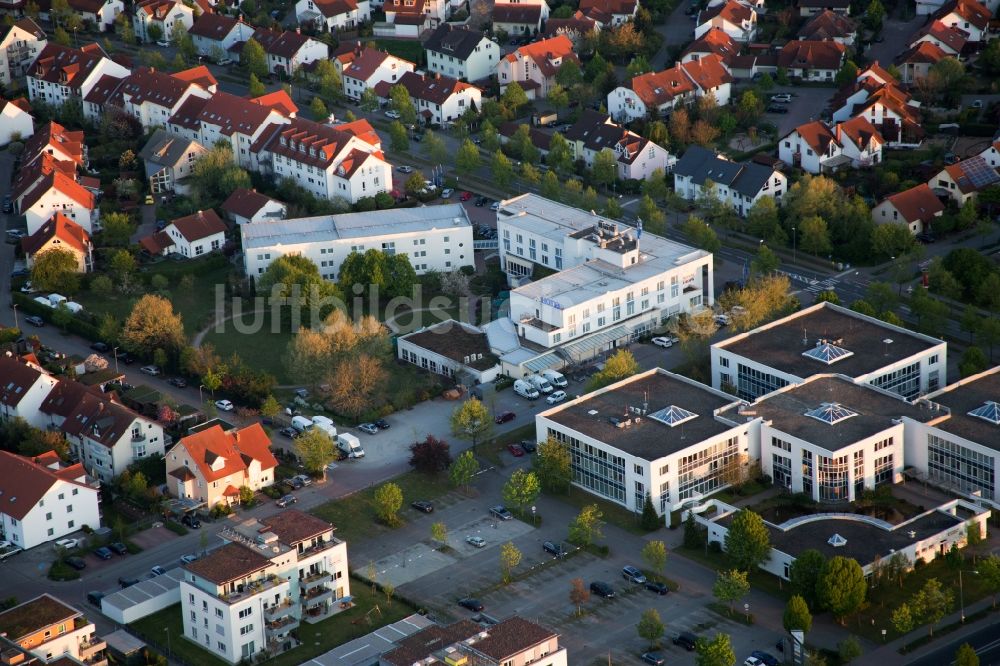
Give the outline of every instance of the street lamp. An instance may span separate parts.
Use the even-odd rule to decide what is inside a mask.
[[[964,598],[963,581],[962,576],[963,570],[959,570],[960,596],[960,619],[963,624],[965,620],[964,605]],[[977,575],[979,574],[978,570],[965,570],[965,572],[970,573]]]
[[[536,521],[536,506],[532,505],[531,508],[533,526],[537,526]]]
[[[796,246],[796,227],[793,226],[793,263],[796,263],[797,259]]]
[[[17,311],[18,305],[17,303],[13,303],[12,305],[14,321],[14,328],[19,328],[18,324]]]
[[[203,385],[199,385],[199,403],[203,405],[204,404],[203,393],[202,389],[206,387],[202,384]]]
[[[117,350],[118,352],[119,347],[114,347],[113,349],[113,353],[115,365],[115,369],[116,375],[119,371],[118,358]]]
[[[744,607],[744,608],[748,624],[750,621],[750,604],[745,602]]]
[[[168,661],[171,655],[170,642],[170,638],[169,627],[165,627],[164,630],[166,634],[167,646],[167,653]]]

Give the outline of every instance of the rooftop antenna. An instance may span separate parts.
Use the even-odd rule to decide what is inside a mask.
[[[645,416],[648,410],[648,391],[644,391],[643,413],[644,417]]]
[[[807,330],[803,327],[803,335],[802,342],[803,346],[807,346],[808,344]]]
[[[893,342],[894,341],[890,338],[886,338],[881,341],[885,344],[884,351],[884,355],[888,357],[889,351],[889,347]]]

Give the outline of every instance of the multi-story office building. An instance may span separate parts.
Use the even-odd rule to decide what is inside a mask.
[[[220,535],[230,542],[206,556],[185,565],[180,594],[185,636],[216,656],[231,663],[254,659],[262,653],[272,655],[295,647],[298,643],[290,633],[304,622],[318,622],[350,606],[349,600],[339,601],[350,596],[346,542],[333,537],[334,526],[308,514],[295,510],[287,510],[260,521],[250,519],[233,528],[225,528]]]
[[[68,656],[88,666],[106,666],[108,662],[105,653],[107,644],[95,635],[95,625],[86,619],[83,613],[45,592],[39,596],[0,613],[0,635],[47,663]],[[3,664],[16,664],[20,661],[7,661],[8,654],[5,649]]]
[[[947,344],[943,341],[908,330],[824,301],[773,322],[714,344],[711,349],[712,387],[732,392],[744,400],[752,400],[790,384],[800,383],[814,374],[833,372],[849,376],[858,383],[866,383],[910,399],[939,389],[946,382]]]

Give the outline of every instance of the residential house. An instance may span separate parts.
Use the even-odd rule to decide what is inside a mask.
[[[815,41],[821,41],[828,40],[837,42],[847,47],[853,47],[855,43],[858,29],[857,22],[846,15],[837,13],[830,10],[825,10],[813,16],[799,31],[797,35],[800,40]]]
[[[980,155],[975,155],[954,164],[948,165],[927,182],[938,197],[950,197],[960,207],[967,202],[974,199],[980,190],[1000,183],[1000,173],[993,167]]]
[[[178,255],[185,258],[193,258],[212,252],[221,250],[225,243],[226,225],[213,210],[209,209],[176,219],[167,224],[163,230],[157,231],[150,235],[139,240],[140,246],[152,256],[167,255]]]
[[[157,39],[161,41],[169,41],[176,29],[185,32],[191,28],[194,22],[194,10],[179,0],[141,0],[134,5],[132,21],[134,32],[139,40],[143,42],[157,41],[153,37],[158,35]]]
[[[64,465],[53,451],[34,457],[27,457],[0,450],[0,465],[5,472],[0,477],[0,524],[5,540],[25,550],[61,538],[87,527],[95,529],[101,526],[99,508],[99,483],[87,476],[82,464]],[[9,627],[4,626],[4,614],[0,614],[0,634]],[[16,637],[7,632],[6,638],[17,641]]]
[[[300,67],[318,60],[327,59],[329,50],[326,44],[302,34],[298,31],[287,31],[279,32],[271,30],[259,29],[253,35],[253,39],[261,44],[267,56],[268,71],[279,76],[290,76]]]
[[[432,30],[447,19],[448,5],[447,0],[384,0],[383,5],[387,23],[393,24],[388,36],[416,38],[426,30]]]
[[[280,89],[249,100],[253,103],[272,110],[283,115],[288,118],[293,119],[297,117],[298,107],[284,89]]]
[[[993,14],[988,8],[975,0],[949,0],[934,13],[935,19],[950,27],[959,29],[965,33],[968,42],[986,42],[989,38],[989,27]]]
[[[655,170],[660,169],[664,174],[670,171],[676,160],[667,150],[647,139],[636,134],[613,122],[610,116],[586,109],[579,120],[562,133],[570,146],[574,160],[582,160],[588,168],[592,167],[595,158],[603,149],[611,150],[617,160],[617,177],[622,180],[646,180],[652,178]]]
[[[171,192],[181,195],[190,192],[190,184],[187,178],[193,174],[194,166],[198,159],[207,152],[206,148],[196,141],[186,137],[172,134],[161,128],[157,128],[137,156],[143,160],[146,178],[151,193],[156,194]]]
[[[799,15],[803,17],[811,17],[824,11],[831,11],[846,16],[850,16],[850,0],[798,0],[797,5],[799,9]]]
[[[542,34],[542,38],[550,38],[558,36],[565,36],[573,42],[575,48],[579,49],[582,45],[585,37],[592,34],[599,34],[600,26],[596,21],[585,16],[578,9],[571,17],[563,19],[557,18],[550,18],[546,21]]]
[[[821,81],[832,82],[836,76],[844,62],[846,51],[844,44],[834,41],[795,40],[788,43],[781,49],[778,59],[778,66],[783,69],[792,77],[807,81]]]
[[[725,31],[719,28],[712,28],[686,47],[680,58],[681,63],[697,60],[709,55],[716,55],[720,57],[723,63],[728,66],[739,53],[741,46]]]
[[[59,106],[69,100],[83,101],[96,83],[105,75],[123,78],[129,74],[129,70],[109,58],[98,44],[86,45],[79,49],[71,48],[52,43],[47,43],[29,69],[27,75],[29,97],[32,102],[40,101],[52,106]]]
[[[466,27],[455,27],[448,22],[439,26],[423,44],[426,55],[428,71],[470,82],[488,79],[495,73],[500,59],[501,49],[497,43],[478,30],[471,30]]]
[[[699,39],[712,29],[720,29],[727,33],[732,39],[738,42],[749,43],[755,39],[757,27],[757,13],[754,9],[738,0],[729,0],[724,4],[701,11],[698,15],[694,32],[695,39]]]
[[[302,622],[316,623],[352,607],[346,542],[334,537],[334,526],[298,510],[285,510],[271,517],[258,520],[251,518],[222,531],[221,536],[229,543],[184,566],[180,588],[184,637],[231,665],[282,652],[298,645],[297,630]]]
[[[900,74],[901,83],[911,86],[917,85],[919,81],[926,78],[934,65],[946,57],[952,57],[948,53],[931,41],[921,41],[905,51],[897,57],[896,64]]]
[[[942,215],[945,209],[940,199],[926,183],[922,183],[907,190],[891,195],[882,201],[872,209],[872,218],[876,224],[889,222],[905,224],[914,235],[930,231],[933,225],[933,219]]]
[[[1000,168],[1000,138],[996,134],[991,144],[981,152],[979,154],[989,165],[995,168]]]
[[[47,44],[47,38],[43,29],[32,18],[24,17],[16,21],[7,30],[0,39],[0,85],[8,88],[16,84],[20,85],[20,80],[26,75],[31,65]]]
[[[77,259],[77,272],[86,273],[92,269],[92,252],[93,248],[90,236],[82,227],[65,216],[57,212],[34,233],[21,239],[21,245],[25,255],[28,268],[32,266],[37,256],[51,249],[58,249],[70,252]]]
[[[41,177],[39,181],[19,198],[14,201],[18,213],[25,216],[28,235],[34,234],[57,212],[71,219],[89,234],[97,230],[100,212],[96,205],[95,196],[72,177],[57,169]]]
[[[430,664],[440,660],[442,654],[447,662],[485,666],[494,666],[531,664],[535,666],[565,666],[569,663],[566,648],[559,646],[559,634],[515,615],[486,628],[470,620],[463,620],[446,626],[432,625],[397,641],[395,647],[380,657],[379,666],[412,666],[417,663]]]
[[[180,80],[196,84],[213,95],[218,91],[218,82],[206,65],[200,65],[184,70],[174,72],[172,76]]]
[[[231,59],[230,54],[232,49],[248,41],[257,29],[243,21],[241,16],[234,18],[220,13],[202,13],[194,21],[188,32],[199,55],[210,58],[217,63]]]
[[[426,124],[439,125],[455,121],[470,109],[477,110],[481,108],[482,91],[475,86],[449,77],[439,75],[429,76],[406,71],[400,78],[398,84],[407,89],[418,114]],[[387,82],[382,82],[375,87],[375,92],[382,101],[389,101],[391,85]]]
[[[924,136],[919,112],[920,104],[899,87],[899,82],[876,62],[858,74],[854,83],[847,85],[836,94],[830,104],[833,122],[841,122],[856,116],[864,116],[875,126],[891,148],[914,147],[919,146]]]
[[[83,131],[69,131],[63,126],[54,121],[50,121],[38,129],[25,144],[22,154],[22,169],[31,165],[42,155],[46,154],[61,162],[66,162],[70,164],[70,170],[75,172],[77,168],[86,167],[89,162]]]
[[[115,91],[105,103],[121,109],[127,114],[139,121],[144,130],[165,126],[190,95],[206,99],[212,96],[208,91],[179,77],[150,68],[140,67],[123,79]]]
[[[639,0],[580,0],[579,10],[584,16],[595,21],[603,28],[610,28],[619,26],[634,19],[639,7]]]
[[[538,35],[549,15],[549,7],[545,0],[516,0],[512,2],[495,2],[493,6],[492,18],[494,31],[502,31],[511,36],[528,37]]]
[[[83,20],[85,24],[89,24],[93,29],[99,32],[108,32],[112,31],[117,17],[124,12],[125,7],[122,0],[68,0],[68,6],[73,11]],[[43,0],[39,4],[42,13],[46,12],[51,5],[51,0]]]
[[[884,141],[874,126],[863,117],[859,116],[831,127],[821,121],[815,121],[799,126],[779,141],[779,158],[786,164],[800,166],[804,171],[817,174],[848,166],[855,168],[865,167],[880,163]]]
[[[923,42],[932,43],[948,55],[959,58],[967,42],[966,33],[958,28],[945,25],[941,20],[933,20],[919,32],[909,46],[914,47]]]
[[[30,113],[31,109],[27,99],[22,97],[16,100],[6,100],[0,99],[0,148],[17,139],[22,141],[32,136],[34,132],[34,119]]]
[[[755,162],[733,162],[707,149],[697,146],[690,146],[673,168],[675,192],[686,200],[697,201],[708,196],[712,196],[741,216],[746,216],[756,201],[765,196],[772,197],[778,202],[787,190],[787,178],[779,171]]]
[[[44,399],[32,424],[38,427],[62,431],[69,442],[71,459],[82,463],[92,476],[103,481],[109,481],[121,474],[136,460],[153,455],[163,455],[166,439],[163,428],[159,423],[140,415],[118,402],[113,395],[104,394],[96,387],[88,387],[74,380],[60,380]]]
[[[90,666],[107,666],[106,642],[97,636],[95,625],[86,618],[82,612],[47,593],[38,596],[0,613],[0,633],[9,641],[39,658],[44,663],[65,664],[86,664]],[[5,645],[4,654],[9,656],[11,664],[28,663],[16,649],[8,651]],[[96,512],[96,498],[93,506]]]
[[[392,190],[392,167],[385,160],[379,147],[369,142],[367,133],[356,136],[351,130],[353,125],[325,126],[300,117],[289,121],[270,125],[253,144],[250,149],[254,170],[279,180],[289,178],[317,197],[328,199],[339,197],[351,203]]]
[[[348,98],[358,100],[366,89],[375,89],[378,84],[385,82],[394,86],[406,72],[413,72],[416,64],[368,46],[362,47],[358,44],[355,49],[337,56],[333,61],[336,68],[340,70],[344,94]]]
[[[270,439],[258,422],[244,428],[228,431],[217,425],[181,438],[165,457],[168,493],[175,497],[194,500],[207,507],[239,503],[240,488],[247,487],[256,492],[273,484],[278,463],[270,449]]]
[[[237,188],[220,207],[230,221],[236,225],[261,222],[269,220],[283,220],[287,214],[287,205],[260,193],[253,189]]]
[[[498,80],[502,89],[513,82],[517,82],[525,91],[529,99],[541,99],[547,97],[548,92],[555,83],[555,75],[564,61],[573,61],[579,64],[579,59],[574,51],[572,42],[566,36],[558,36],[521,46],[501,59],[497,71]]]
[[[676,64],[672,68],[659,72],[652,72],[633,77],[627,85],[620,86],[608,94],[607,108],[612,117],[621,122],[629,122],[638,118],[655,117],[666,115],[679,105],[692,104],[697,98],[712,95],[718,105],[723,106],[729,103],[732,77],[729,73],[721,56],[713,53]]]
[[[298,0],[295,5],[296,17],[300,25],[305,24],[311,24],[318,29],[331,32],[342,30],[351,30],[371,20],[371,14],[369,0]]]
[[[0,383],[0,421],[10,421],[18,418],[34,425],[41,422],[38,418],[38,411],[45,398],[57,383],[57,379],[48,374],[38,365],[23,361],[13,356],[1,355],[0,360],[0,373],[4,378],[4,383]]]

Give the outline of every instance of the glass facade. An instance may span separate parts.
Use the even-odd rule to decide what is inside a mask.
[[[775,485],[782,488],[792,489],[792,460],[790,456],[781,455],[777,453],[772,453],[772,478]],[[791,444],[772,435],[771,442],[772,448],[781,450],[788,453],[791,453]]]
[[[567,444],[570,450],[573,481],[597,494],[622,504],[626,503],[625,472],[625,458],[612,455],[603,450],[584,443],[557,430],[549,429],[549,436]]]
[[[727,440],[705,448],[693,454],[680,458],[678,472],[679,492],[678,499],[683,500],[698,495],[707,495],[725,485],[725,473],[728,466],[739,462],[738,437],[733,437]]]
[[[854,492],[855,498],[858,498],[863,491],[865,482],[864,465],[864,452],[861,450],[854,452],[853,456],[854,460]]]
[[[747,366],[743,364],[737,364],[737,396],[745,400],[752,400],[786,386],[790,383],[782,378]]]
[[[928,472],[930,479],[967,493],[980,491],[985,498],[992,500],[994,496],[995,480],[995,460],[993,456],[975,451],[929,433],[928,438]]]
[[[802,491],[812,497],[813,485],[813,455],[811,451],[805,450],[801,451],[802,471]]]
[[[849,477],[848,456],[833,457],[818,456],[818,488],[820,501],[846,501],[848,497],[848,485]]]
[[[875,386],[908,398],[915,398],[920,392],[920,366],[919,362],[874,378],[870,383]]]
[[[876,486],[885,483],[892,483],[894,466],[894,455],[890,454],[883,457],[876,458],[874,469],[874,482]]]

